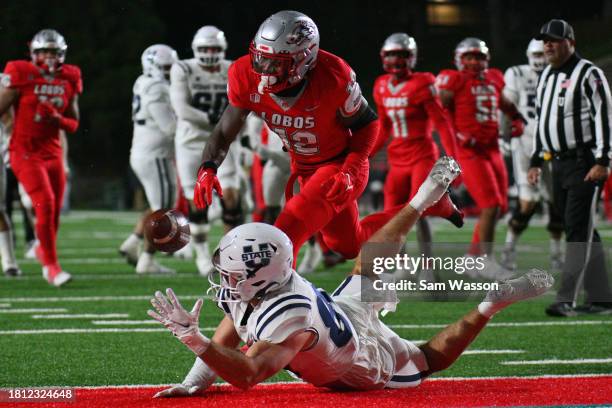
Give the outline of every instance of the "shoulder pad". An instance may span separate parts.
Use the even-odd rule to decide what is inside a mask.
[[[18,87],[26,82],[27,74],[28,72],[33,73],[37,73],[35,66],[29,62],[24,60],[16,60],[7,62],[2,77],[2,85],[7,88],[12,87]]]
[[[258,311],[255,326],[255,331],[256,339],[277,344],[282,342],[293,334],[306,330],[312,325],[312,311],[313,307],[311,299],[305,295],[292,292],[285,292],[270,298],[266,298],[258,307]]]
[[[81,72],[80,68],[78,66],[70,64],[62,64],[61,75],[74,85],[75,89],[78,94],[82,93],[82,88],[83,88]]]
[[[413,74],[416,80],[417,79],[422,85],[423,86],[427,86],[431,85],[435,83],[435,77],[432,73],[428,72],[417,72]]]

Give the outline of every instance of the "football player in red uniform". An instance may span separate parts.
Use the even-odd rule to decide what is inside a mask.
[[[397,212],[401,206],[369,216],[360,221],[356,200],[366,187],[369,167],[368,158],[377,137],[377,117],[363,97],[353,71],[344,60],[328,52],[319,49],[319,32],[313,21],[304,14],[293,11],[281,11],[268,18],[260,27],[251,44],[250,54],[237,59],[229,69],[228,90],[229,104],[205,148],[194,196],[197,205],[204,206],[211,201],[213,190],[221,191],[215,172],[251,110],[264,119],[273,132],[279,135],[291,157],[292,176],[288,183],[288,201],[274,224],[292,238],[295,253],[314,232],[321,231],[326,245],[348,258],[356,257],[363,242]],[[301,192],[292,196],[293,184],[297,178]]]
[[[440,135],[443,146],[448,155],[455,156],[455,135],[450,118],[438,100],[434,86],[435,78],[430,72],[413,72],[417,59],[417,45],[415,40],[406,33],[394,33],[386,39],[380,52],[383,68],[387,73],[378,77],[374,85],[373,95],[379,116],[379,132],[372,156],[382,147],[391,135],[392,139],[387,148],[387,156],[389,168],[384,187],[384,209],[407,203],[413,197],[433,166],[439,154],[437,146],[432,137],[432,121]],[[463,225],[463,220],[451,205],[437,207],[438,212],[429,214],[445,217],[458,226]],[[419,221],[419,240],[422,244],[431,241],[431,234],[427,221],[423,217]],[[425,253],[429,252],[426,245],[421,245]]]
[[[46,29],[36,33],[30,45],[31,61],[9,61],[5,68],[0,89],[0,115],[14,106],[15,123],[9,147],[10,163],[15,175],[33,201],[36,218],[36,233],[40,243],[36,254],[43,266],[43,276],[51,285],[60,286],[71,280],[71,275],[60,268],[56,250],[56,238],[59,225],[59,218],[65,183],[65,175],[59,134],[61,129],[71,134],[77,130],[79,123],[78,96],[82,91],[82,83],[80,69],[76,66],[64,63],[67,46],[63,36],[54,30]]]
[[[454,60],[457,70],[442,70],[438,76],[436,82],[443,105],[450,110],[457,136],[457,158],[462,169],[463,181],[468,191],[481,211],[479,221],[475,227],[473,244],[469,254],[476,255],[491,255],[497,218],[507,210],[507,195],[508,177],[498,142],[499,133],[498,110],[502,111],[512,120],[512,136],[517,137],[522,135],[525,121],[518,111],[515,105],[503,96],[504,79],[501,71],[487,67],[490,57],[488,48],[484,41],[471,37],[463,40],[456,47]],[[489,278],[499,278],[508,273],[489,257],[490,267],[485,269]]]

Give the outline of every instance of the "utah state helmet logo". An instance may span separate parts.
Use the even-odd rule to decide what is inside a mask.
[[[247,279],[254,277],[257,271],[263,267],[270,265],[270,259],[276,250],[274,245],[267,243],[257,244],[259,250],[255,251],[252,245],[248,245],[243,247],[242,261],[244,262],[247,268]]]

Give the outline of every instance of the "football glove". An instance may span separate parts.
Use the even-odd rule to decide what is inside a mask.
[[[520,137],[524,132],[524,128],[527,122],[523,116],[519,113],[518,113],[512,118],[511,125],[511,136],[512,138],[516,137]]]
[[[342,171],[337,173],[331,178],[322,184],[323,191],[327,191],[326,197],[334,206],[339,207],[348,201],[352,193],[353,185],[351,175],[347,172]]]
[[[194,191],[194,203],[198,209],[204,209],[212,203],[212,198],[213,190],[215,190],[220,197],[223,197],[222,189],[216,174],[216,165],[207,162],[201,165],[199,170],[195,188]]]
[[[36,113],[44,120],[57,125],[61,129],[66,131],[70,133],[74,133],[77,130],[79,123],[76,119],[63,116],[51,102],[47,101],[43,101],[38,104]]]
[[[197,395],[203,388],[199,386],[190,386],[182,384],[179,384],[160,391],[155,394],[152,398],[164,398],[183,397],[187,397]]]
[[[150,310],[146,311],[148,315],[161,323],[167,328],[184,344],[197,355],[204,353],[210,344],[210,340],[199,332],[199,316],[203,302],[202,298],[197,300],[191,312],[187,312],[182,306],[171,288],[167,288],[166,293],[168,299],[159,291],[155,292],[155,297],[151,299],[151,303],[157,312]]]

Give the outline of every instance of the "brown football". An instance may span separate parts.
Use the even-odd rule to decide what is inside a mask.
[[[146,218],[144,226],[144,231],[146,239],[150,241],[155,249],[164,252],[175,252],[184,247],[190,241],[190,230],[188,220],[180,211],[174,210],[161,209],[152,213]]]

